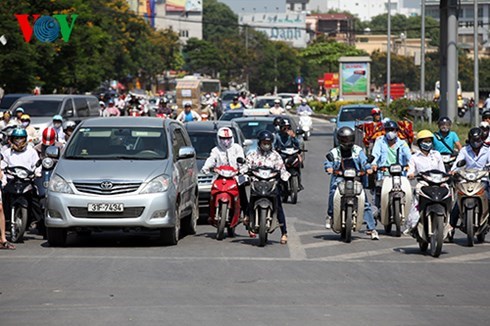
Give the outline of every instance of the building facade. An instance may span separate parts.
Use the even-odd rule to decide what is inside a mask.
[[[156,0],[155,11],[156,15],[155,20],[155,29],[171,29],[178,33],[180,41],[184,44],[192,37],[202,39],[203,35],[202,20],[202,0]]]
[[[313,11],[319,9],[325,11],[332,10],[343,11],[347,11],[361,19],[361,21],[369,21],[375,16],[388,13],[388,0],[352,0],[348,1],[342,0],[310,0],[310,7]],[[421,0],[391,0],[391,15],[402,14],[407,16],[420,14]]]

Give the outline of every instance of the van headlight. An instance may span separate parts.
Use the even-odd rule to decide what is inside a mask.
[[[61,193],[73,194],[73,192],[69,184],[63,178],[56,174],[52,176],[49,182],[49,191]]]
[[[168,190],[169,185],[170,181],[168,177],[168,176],[163,175],[155,178],[146,184],[140,193],[143,194],[155,193],[164,192]]]

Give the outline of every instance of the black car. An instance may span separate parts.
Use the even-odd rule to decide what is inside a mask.
[[[234,119],[239,118],[244,116],[244,110],[242,109],[237,109],[233,110],[229,110],[224,112],[219,119],[219,120],[224,121],[230,121]]]
[[[189,122],[185,124],[188,133],[192,144],[195,149],[198,169],[200,171],[213,148],[217,145],[217,133],[220,128],[224,127],[228,127],[232,130],[235,142],[243,146],[244,148],[244,153],[251,142],[246,140],[237,124],[233,121],[202,121],[200,122]],[[198,174],[199,196],[199,201],[200,207],[205,207],[209,205],[210,193],[213,180],[213,175]]]
[[[16,93],[14,94],[8,94],[3,97],[0,101],[0,112],[4,112],[8,110],[16,100],[22,97],[26,96],[30,96],[33,94],[28,94]]]

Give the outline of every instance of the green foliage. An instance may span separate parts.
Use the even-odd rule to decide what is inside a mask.
[[[216,0],[203,0],[203,37],[205,41],[219,42],[226,39],[238,37],[238,17],[227,5]]]

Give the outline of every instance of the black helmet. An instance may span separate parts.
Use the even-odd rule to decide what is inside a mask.
[[[386,121],[383,126],[384,126],[385,131],[386,130],[392,130],[396,131],[398,129],[398,125],[395,121],[389,120],[390,121]]]
[[[449,123],[447,124],[452,125],[452,122],[450,118],[446,116],[442,117],[440,117],[438,121],[438,125],[440,125],[444,123],[444,124]]]
[[[353,145],[354,145],[355,137],[354,130],[348,127],[341,127],[337,132],[337,138],[342,149],[352,149]]]
[[[274,140],[274,136],[271,132],[267,130],[262,130],[264,131],[260,131],[258,135],[258,147],[264,152],[268,152],[272,150],[272,143]],[[263,144],[261,143],[265,141],[267,141],[271,143],[269,144]]]
[[[282,119],[282,120],[279,125],[281,128],[289,126],[290,127],[291,125],[288,119]]]
[[[469,132],[468,133],[468,142],[473,149],[478,149],[482,147],[484,142],[483,136],[483,132],[481,128],[475,127],[476,128],[471,128]]]
[[[490,109],[487,109],[483,111],[482,114],[482,119],[490,118]]]
[[[282,122],[283,124],[283,119],[280,117],[276,117],[273,121],[273,125],[276,126],[281,126]]]

